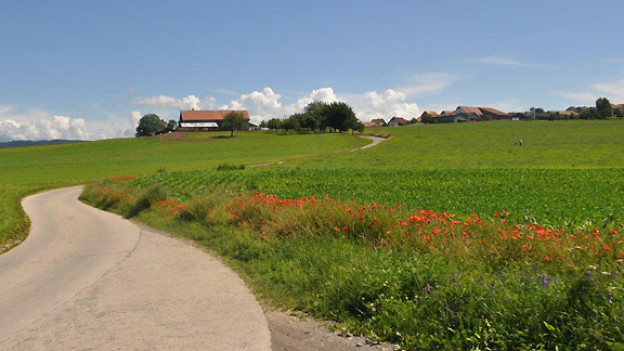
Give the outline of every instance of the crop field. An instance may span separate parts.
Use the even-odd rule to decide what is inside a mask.
[[[538,222],[549,226],[568,227],[592,226],[603,228],[621,224],[624,212],[624,173],[621,169],[549,170],[509,169],[443,170],[344,169],[293,169],[248,171],[210,172],[201,171],[166,173],[151,177],[138,179],[130,182],[133,186],[144,187],[160,185],[169,190],[169,195],[182,202],[218,188],[233,188],[239,191],[259,191],[285,198],[298,198],[311,196],[322,197],[326,195],[345,201],[357,201],[361,203],[393,205],[397,203],[410,210],[430,209],[439,212],[452,212],[464,218],[475,212],[484,217],[491,217],[494,212],[511,211],[508,220],[518,222]]]

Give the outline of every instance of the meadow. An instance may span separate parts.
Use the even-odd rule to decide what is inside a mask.
[[[19,203],[22,196],[46,189],[81,184],[117,174],[136,175],[153,174],[160,170],[179,171],[216,169],[221,163],[248,164],[268,163],[295,157],[305,157],[348,150],[364,145],[369,142],[344,135],[333,134],[319,135],[283,135],[252,133],[237,133],[234,138],[229,138],[227,133],[192,133],[183,135],[170,135],[154,138],[123,139],[60,145],[13,148],[0,150],[0,247],[13,245],[27,237],[28,223]]]
[[[36,188],[58,186],[104,177],[88,186],[82,200],[196,241],[222,257],[245,278],[257,295],[271,307],[300,310],[318,317],[336,320],[345,333],[361,333],[372,339],[390,341],[405,349],[624,349],[624,272],[623,207],[624,124],[620,121],[529,122],[497,122],[380,128],[369,132],[393,134],[389,140],[372,149],[353,152],[343,151],[367,143],[347,135],[278,135],[271,133],[241,134],[231,140],[198,135],[182,141],[150,139],[87,143],[92,150],[67,153],[89,158],[91,152],[100,155],[73,168],[77,175],[69,182],[43,177],[53,169],[62,171],[83,159],[69,156],[61,168],[59,151],[53,151],[53,166],[35,177],[27,168],[17,175],[6,170],[19,194],[2,199],[14,206],[19,195]],[[17,164],[36,159],[34,150],[27,150],[10,161]],[[237,169],[238,164],[272,163],[264,167]],[[140,156],[142,148],[159,151]],[[111,148],[126,156],[116,160]],[[239,144],[233,153],[230,144],[235,138]],[[204,151],[185,156],[189,149]],[[26,179],[29,175],[49,183]]]

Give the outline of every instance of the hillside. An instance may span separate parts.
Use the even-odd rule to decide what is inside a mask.
[[[152,174],[159,171],[205,170],[214,169],[221,163],[245,165],[272,162],[289,158],[332,153],[365,145],[368,141],[343,134],[280,135],[271,133],[239,133],[233,138],[227,137],[227,133],[178,133],[160,137],[105,140],[95,142],[10,148],[0,149],[0,179],[4,180],[0,186],[0,248],[9,241],[13,243],[25,238],[28,226],[18,200],[27,194],[50,188],[80,184],[110,176],[129,175],[134,176]]]

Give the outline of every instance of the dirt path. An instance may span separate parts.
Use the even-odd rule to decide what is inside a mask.
[[[388,140],[388,138],[384,138],[366,135],[362,135],[358,137],[369,139],[373,141],[372,143],[364,146],[357,149],[352,150],[353,152],[361,150],[363,150],[374,147],[378,145],[382,142]]]
[[[388,140],[388,138],[384,138],[366,135],[359,135],[358,137],[371,140],[373,142],[364,146],[349,150],[343,151],[333,152],[330,154],[337,154],[345,152],[355,152],[363,150],[374,147],[384,141]],[[299,159],[305,157],[316,157],[321,155],[307,155],[305,156],[295,156],[282,160],[271,162],[257,164],[247,165],[246,168],[256,168],[269,166],[274,165],[280,165],[287,161],[292,160]],[[327,153],[322,155],[328,155]]]
[[[179,240],[160,235],[148,228],[142,228],[118,216],[84,205],[78,199],[82,186],[55,190],[25,198],[23,205],[32,222],[30,234],[23,243],[0,257],[0,350],[113,350],[271,350],[270,332],[261,307],[239,277],[216,258]]]

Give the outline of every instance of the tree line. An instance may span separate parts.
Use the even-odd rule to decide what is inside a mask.
[[[175,131],[178,127],[178,122],[174,120],[165,121],[155,114],[147,114],[140,119],[136,130],[136,137],[145,136],[149,136],[160,133],[165,133]],[[239,112],[231,112],[224,116],[224,117],[219,130],[226,131],[230,131],[232,137],[235,130],[244,130],[247,122],[243,114]]]
[[[569,119],[604,119],[616,117],[620,118],[624,117],[624,110],[621,108],[614,108],[610,101],[605,97],[601,97],[596,100],[595,105],[596,106],[590,107],[585,106],[579,107],[570,106],[566,111],[573,111],[577,113],[577,115],[563,114],[558,111],[550,111],[546,112],[543,108],[532,108],[528,113],[543,116],[550,120]]]
[[[263,121],[259,124],[261,128],[267,128],[273,130],[282,130],[289,131],[293,130],[302,131],[302,130],[315,132],[317,131],[324,132],[329,130],[336,131],[363,131],[364,127],[363,123],[357,118],[352,108],[347,104],[343,102],[338,102],[328,103],[315,101],[308,104],[305,108],[303,113],[295,113],[284,119],[272,118],[267,121]]]

